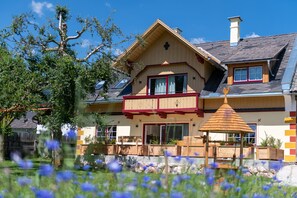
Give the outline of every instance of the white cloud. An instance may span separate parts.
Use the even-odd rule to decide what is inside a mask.
[[[91,44],[90,40],[86,39],[83,39],[81,45],[82,48],[86,48],[90,46]]]
[[[196,44],[205,43],[206,41],[204,38],[200,37],[196,38],[193,38],[189,41],[193,44]]]
[[[261,37],[259,35],[254,32],[253,33],[245,36],[245,38],[252,38]]]
[[[124,52],[122,50],[117,48],[118,49],[114,49],[114,55],[118,56]]]
[[[34,13],[35,12],[40,18],[43,15],[44,9],[48,9],[49,10],[54,11],[54,7],[52,3],[49,3],[45,1],[43,2],[36,2],[33,0],[32,0],[31,5]]]

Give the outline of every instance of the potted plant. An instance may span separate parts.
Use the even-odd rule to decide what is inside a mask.
[[[284,150],[280,149],[282,142],[281,140],[274,137],[265,133],[265,138],[263,139],[262,140],[260,144],[262,146],[258,147],[257,148],[257,159],[277,160],[285,158],[284,157]]]

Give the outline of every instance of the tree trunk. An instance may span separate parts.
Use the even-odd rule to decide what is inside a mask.
[[[0,162],[4,161],[4,138],[2,134],[0,134]]]
[[[53,139],[58,141],[60,144],[60,145],[59,149],[52,151],[52,164],[56,167],[61,167],[63,164],[63,157],[62,140],[62,131],[60,130],[56,131],[52,134]]]

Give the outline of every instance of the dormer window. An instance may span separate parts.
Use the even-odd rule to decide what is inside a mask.
[[[251,67],[246,67],[234,68],[234,83],[238,83],[253,82],[262,82],[263,75],[262,66],[249,66]]]

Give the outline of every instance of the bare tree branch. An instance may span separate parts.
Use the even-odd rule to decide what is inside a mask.
[[[99,45],[93,49],[90,53],[88,53],[86,57],[82,59],[76,59],[76,61],[81,62],[86,62],[93,54],[97,52],[102,48],[106,45],[105,44],[101,44]]]

